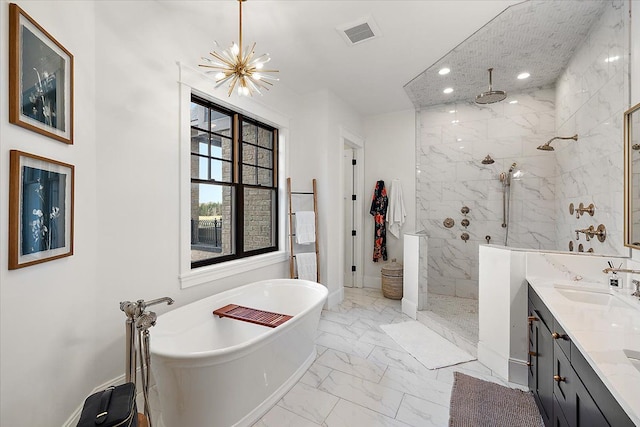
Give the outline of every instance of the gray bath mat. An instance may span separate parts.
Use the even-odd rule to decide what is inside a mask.
[[[528,392],[510,388],[489,382],[454,371],[454,382],[450,404],[450,414],[449,427],[476,427],[481,426],[504,427],[543,427],[542,420],[532,394]]]

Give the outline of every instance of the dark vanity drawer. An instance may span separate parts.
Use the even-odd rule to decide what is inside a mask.
[[[587,390],[566,356],[556,341],[554,347],[554,397],[562,411],[565,420],[569,426],[584,427],[600,427],[609,425],[609,424]],[[610,424],[616,426],[616,424]]]
[[[569,337],[562,326],[554,319],[554,325],[552,331],[552,337],[560,349],[562,350],[569,361],[571,361],[571,341]]]

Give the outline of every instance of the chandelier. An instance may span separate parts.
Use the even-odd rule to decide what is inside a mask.
[[[200,64],[201,67],[212,68],[207,73],[216,73],[216,89],[229,81],[229,87],[228,96],[230,96],[236,86],[239,95],[251,95],[255,92],[262,94],[259,89],[267,89],[274,84],[270,82],[280,80],[265,73],[271,73],[278,72],[278,70],[264,70],[264,65],[271,60],[268,53],[255,57],[255,42],[249,49],[248,45],[243,52],[242,25],[242,3],[247,0],[238,0],[239,4],[239,44],[234,43],[227,49],[221,49],[219,43],[215,42],[215,49],[209,54],[214,58],[202,57],[206,64]]]

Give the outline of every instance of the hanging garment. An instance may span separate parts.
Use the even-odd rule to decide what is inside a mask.
[[[386,239],[386,233],[385,218],[387,211],[388,199],[383,180],[379,180],[376,184],[372,199],[370,214],[374,216],[374,239],[373,262],[377,262],[381,258],[385,261],[387,260]]]
[[[390,233],[398,239],[400,236],[400,230],[405,221],[406,213],[403,198],[402,187],[400,181],[397,179],[393,179],[391,185],[389,195],[389,201],[387,219],[388,226]]]

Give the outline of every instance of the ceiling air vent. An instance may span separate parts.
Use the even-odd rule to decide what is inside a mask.
[[[380,34],[379,29],[371,17],[367,17],[351,23],[341,26],[337,28],[338,31],[350,46],[378,37]]]

